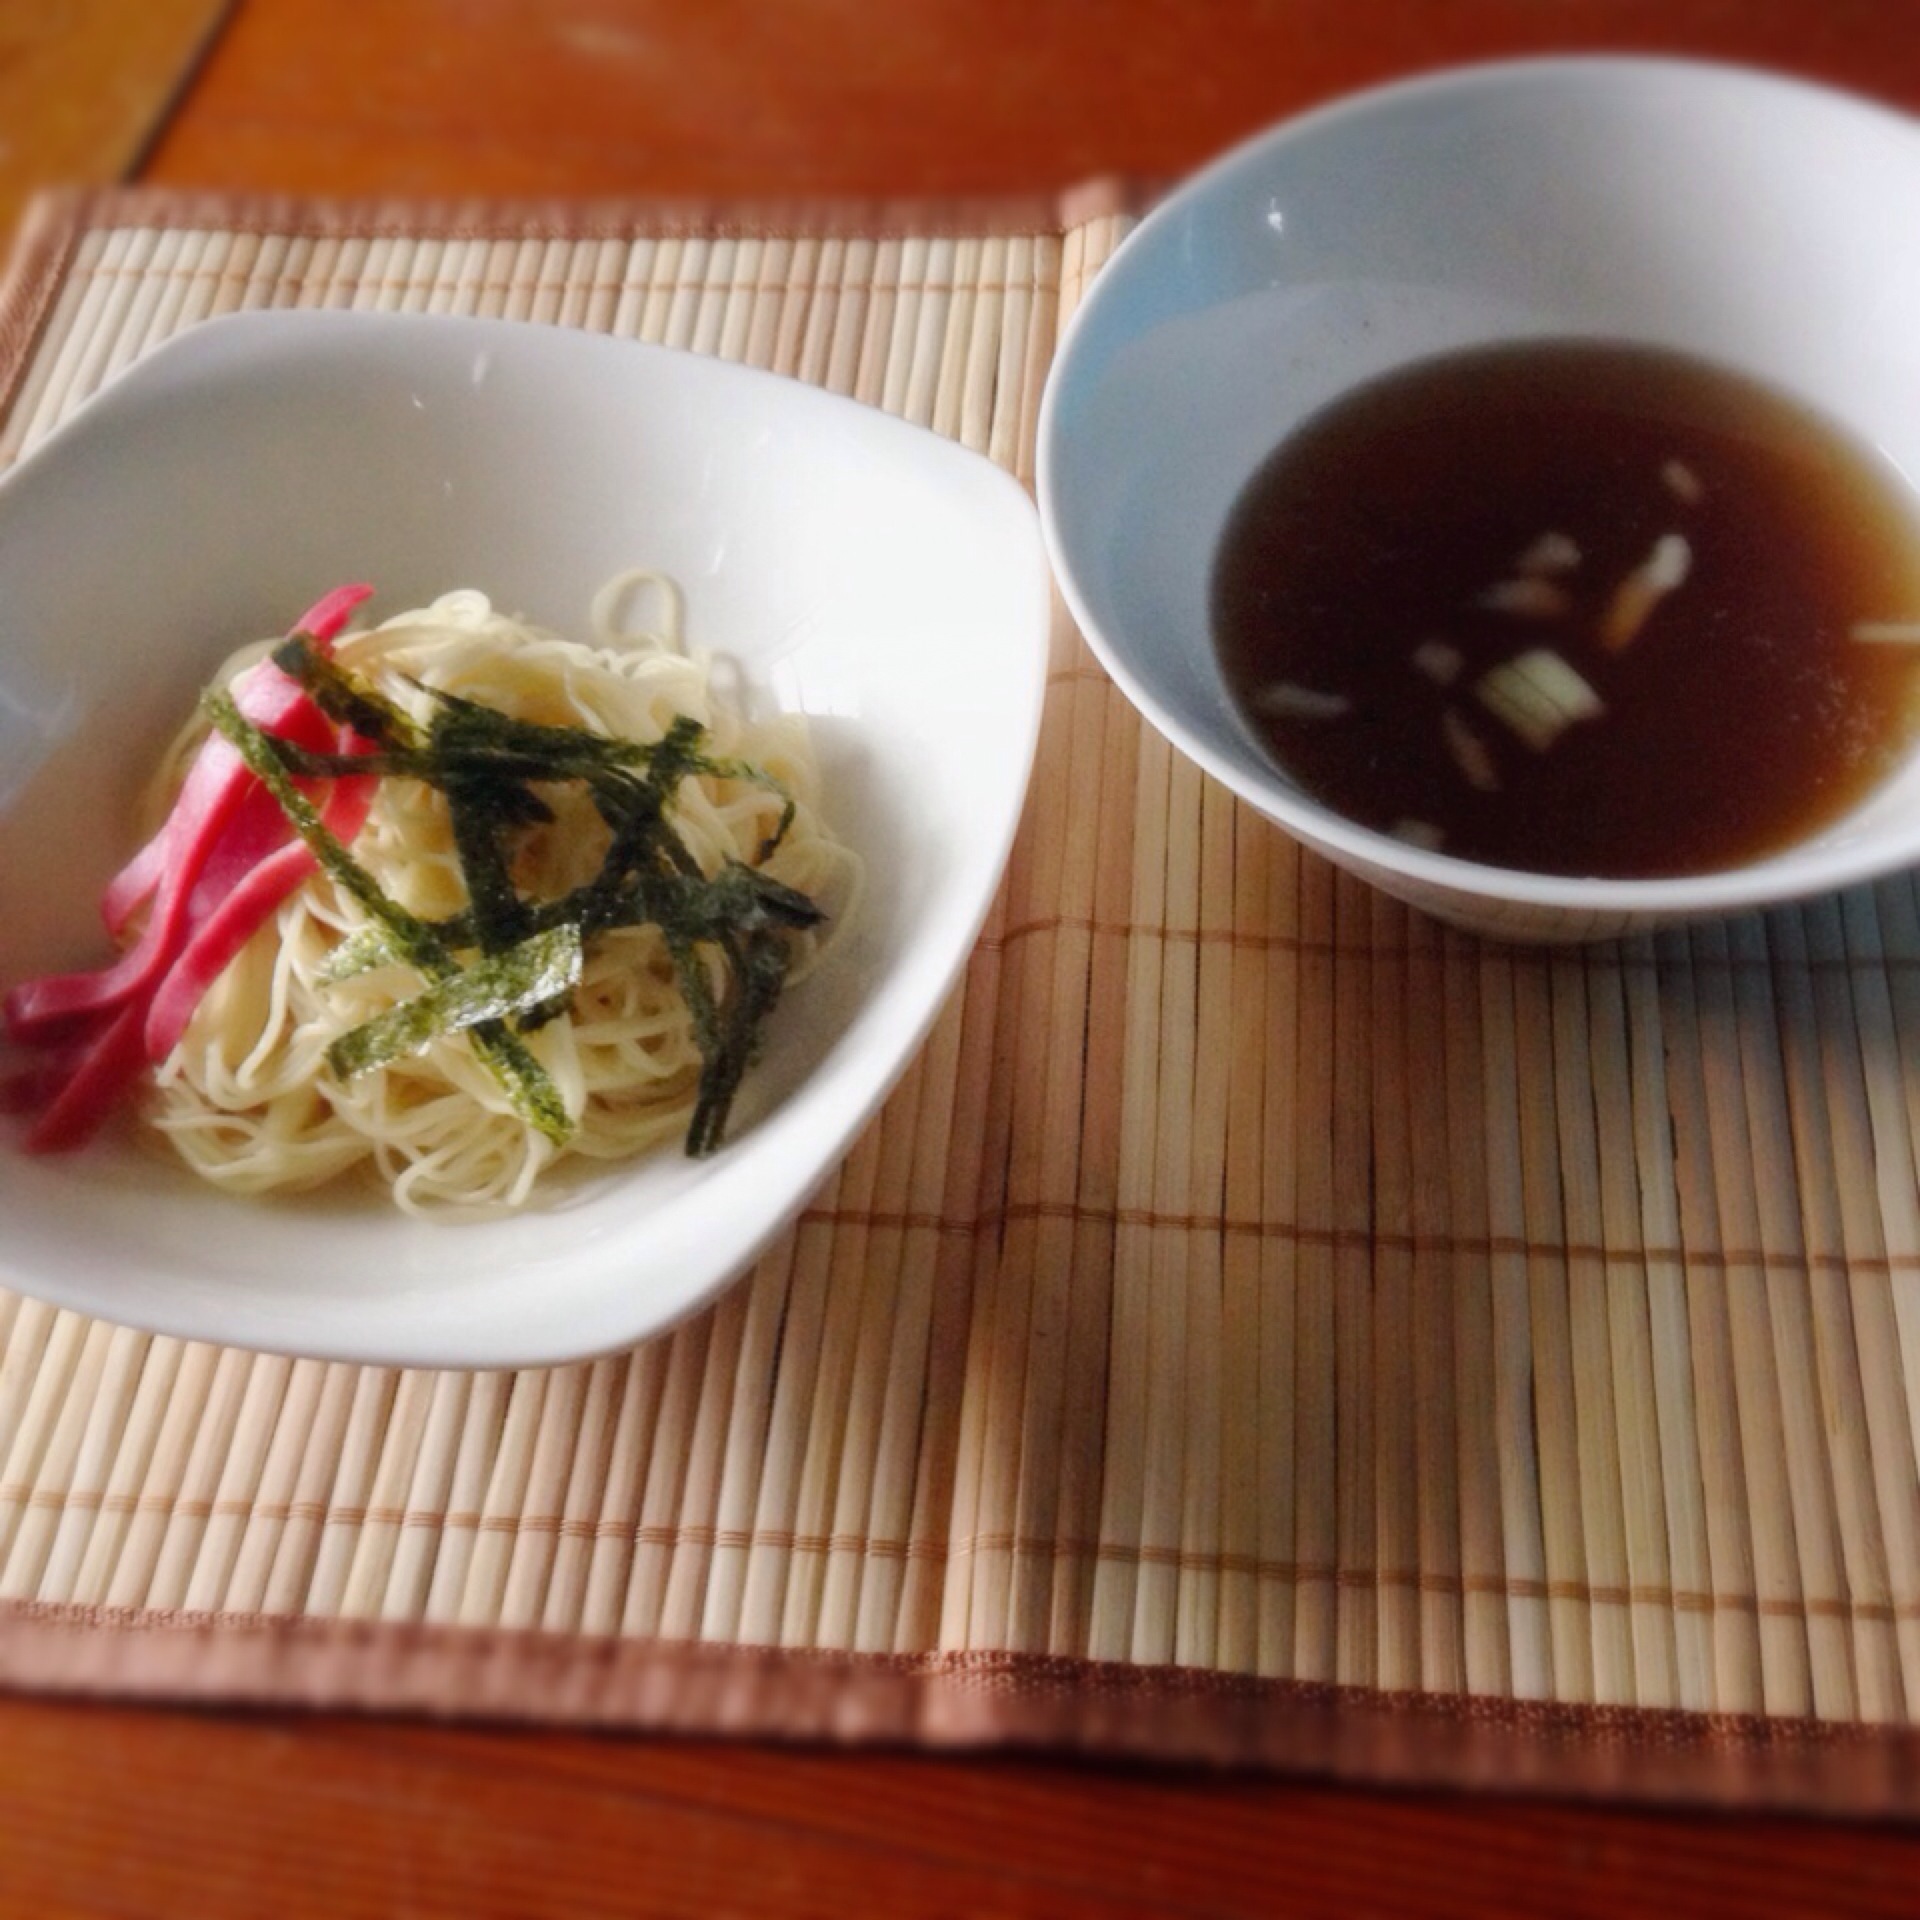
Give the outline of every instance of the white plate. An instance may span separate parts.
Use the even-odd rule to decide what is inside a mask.
[[[753,369],[553,328],[465,319],[282,313],[215,320],[140,362],[0,484],[0,981],[104,960],[96,897],[128,845],[131,796],[212,666],[237,642],[281,629],[321,591],[347,578],[373,581],[381,616],[462,584],[556,630],[580,632],[596,585],[631,564],[664,568],[685,586],[689,640],[737,656],[761,698],[811,716],[832,821],[869,862],[868,900],[852,935],[783,1001],[724,1150],[697,1164],[668,1149],[601,1178],[555,1207],[492,1223],[426,1224],[365,1193],[266,1203],[224,1197],[130,1141],[105,1140],[75,1156],[30,1158],[0,1144],[0,1281],[37,1296],[146,1329],[269,1350],[388,1364],[498,1366],[559,1362],[633,1343],[704,1303],[757,1254],[830,1172],[909,1060],[965,961],[1003,867],[1030,772],[1044,683],[1048,580],[1033,507],[1017,483],[974,453],[852,402]]]

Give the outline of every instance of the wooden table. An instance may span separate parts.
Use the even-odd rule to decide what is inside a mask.
[[[0,1904],[20,1913],[267,1913],[1445,1913],[1920,1913],[1920,1836],[1803,1823],[1684,1818],[1543,1804],[1357,1794],[1292,1783],[992,1760],[817,1752],[269,1715],[221,1715],[0,1700]],[[1056,187],[1099,172],[1172,177],[1265,122],[1350,86],[1459,59],[1553,48],[1664,48],[1783,66],[1920,108],[1920,7],[1907,0],[1117,0],[793,0],[779,9],[731,0],[252,0],[233,8],[208,0],[0,0],[0,222],[39,184],[130,175],[180,185],[394,193],[930,193]]]

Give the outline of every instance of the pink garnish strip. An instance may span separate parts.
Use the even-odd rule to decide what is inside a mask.
[[[230,743],[216,733],[202,745],[164,826],[107,888],[101,907],[110,927],[123,927],[143,899],[151,902],[146,924],[134,945],[106,969],[26,981],[0,1003],[6,1032],[17,1045],[56,1050],[0,1086],[0,1110],[39,1110],[24,1144],[33,1152],[78,1146],[91,1136],[148,1063],[170,1052],[204,994],[257,928],[314,869],[314,861]],[[266,732],[332,751],[363,752],[371,745],[347,728],[335,728],[295,680],[264,660],[232,689],[239,709]],[[337,838],[350,843],[366,820],[375,782],[357,777],[332,781],[321,815]],[[330,591],[293,629],[325,650],[371,588],[355,584]]]
[[[152,996],[145,1024],[145,1048],[149,1060],[163,1060],[180,1038],[202,998],[255,931],[318,867],[306,845],[293,839],[278,846],[217,897],[216,903],[196,920],[193,931]],[[369,777],[338,778],[321,813],[322,823],[343,846],[351,843],[367,820],[377,782]],[[366,751],[371,744],[348,735],[337,750],[345,752]],[[284,817],[265,790],[255,789],[283,822]]]
[[[78,1147],[92,1137],[147,1064],[142,1044],[139,1006],[129,1005],[108,1014],[64,1081],[38,1115],[23,1144],[32,1152],[58,1151]]]
[[[117,939],[138,906],[152,896],[174,859],[177,823],[185,811],[199,764],[197,760],[167,821],[105,888],[100,908],[109,933]],[[324,718],[298,685],[269,661],[252,668],[232,689],[241,712],[268,732],[283,732],[284,720],[301,709],[324,726]],[[371,586],[356,583],[331,590],[311,607],[292,630],[328,650],[354,610],[372,594]],[[219,759],[237,766],[238,754],[219,735],[210,736],[202,749],[201,760],[216,743],[226,751]]]

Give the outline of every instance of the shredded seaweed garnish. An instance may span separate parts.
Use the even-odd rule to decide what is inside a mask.
[[[409,715],[382,696],[357,682],[328,655],[314,646],[305,634],[296,632],[278,645],[271,655],[274,664],[303,687],[326,716],[351,727],[364,738],[389,746],[408,747],[420,744],[421,734]]]
[[[566,926],[533,936],[502,953],[487,955],[448,978],[435,981],[424,992],[349,1031],[334,1042],[327,1053],[330,1065],[343,1079],[418,1051],[438,1035],[468,1030],[487,1021],[504,1019],[570,994],[582,974],[583,948],[578,927]]]
[[[794,818],[794,802],[777,780],[749,763],[708,753],[705,728],[681,715],[657,743],[641,743],[514,717],[430,687],[433,711],[424,725],[295,636],[273,658],[336,721],[352,727],[372,748],[359,754],[319,754],[261,733],[221,693],[207,696],[208,713],[267,785],[322,866],[367,914],[369,923],[342,942],[324,971],[334,981],[380,966],[404,964],[426,977],[426,989],[339,1038],[327,1058],[343,1078],[418,1051],[440,1036],[464,1032],[524,1117],[558,1142],[572,1130],[557,1089],[520,1038],[568,1010],[590,939],[615,927],[658,926],[692,1019],[702,1063],[685,1149],[699,1157],[719,1146],[734,1099],[790,968],[789,936],[825,917],[809,896],[738,860],[707,876],[673,823],[681,782],[696,775],[753,783],[779,796],[783,811],[756,854],[763,862],[779,847]],[[469,901],[464,912],[431,922],[408,913],[326,830],[295,780],[346,775],[414,778],[443,793]],[[556,900],[527,899],[511,877],[517,835],[555,816],[536,788],[582,782],[609,835],[597,873]]]
[[[317,970],[320,978],[329,983],[339,983],[384,966],[395,964],[398,959],[386,930],[377,923],[369,923],[349,934],[333,950]]]
[[[215,691],[203,702],[214,726],[233,743],[249,767],[275,797],[292,826],[323,869],[384,929],[395,956],[436,982],[450,980],[460,971],[459,963],[440,935],[393,900],[325,827],[312,805],[294,784],[278,754],[280,743],[244,718],[229,695]],[[574,1125],[556,1086],[530,1050],[498,1019],[487,1019],[470,1028],[470,1040],[478,1056],[498,1078],[517,1112],[556,1144],[564,1144]]]

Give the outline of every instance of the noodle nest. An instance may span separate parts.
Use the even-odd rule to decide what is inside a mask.
[[[330,954],[365,918],[329,877],[316,873],[280,907],[212,987],[157,1076],[145,1116],[191,1168],[224,1190],[254,1195],[310,1189],[353,1173],[378,1179],[407,1212],[493,1213],[526,1205],[539,1176],[563,1158],[615,1162],[685,1135],[702,1063],[694,1022],[657,926],[620,927],[593,936],[570,1012],[523,1036],[563,1097],[574,1130],[557,1146],[521,1117],[461,1034],[433,1039],[421,1052],[344,1080],[324,1060],[332,1041],[419,990],[413,970],[392,964],[336,981],[323,976]],[[612,579],[593,602],[590,643],[572,641],[499,613],[480,591],[461,590],[339,641],[338,663],[421,719],[432,687],[522,718],[651,744],[682,714],[704,725],[714,757],[744,760],[773,778],[795,804],[792,824],[769,859],[760,858],[787,799],[759,783],[698,774],[682,781],[673,823],[709,875],[728,858],[757,866],[828,908],[820,930],[792,935],[791,983],[845,930],[859,889],[859,861],[822,826],[815,763],[799,716],[748,721],[714,661],[682,648],[679,592],[665,577],[638,571]],[[450,916],[469,904],[443,797],[415,780],[386,778],[352,852],[398,903],[424,919]],[[524,896],[551,899],[592,878],[608,840],[604,825],[578,783],[541,789],[556,820],[530,829],[515,855],[514,880]],[[149,799],[163,810],[206,730],[196,723],[175,741]],[[268,650],[263,644],[234,655],[220,670],[223,685]],[[630,631],[615,620],[630,607],[650,611],[649,626]]]

